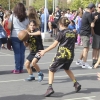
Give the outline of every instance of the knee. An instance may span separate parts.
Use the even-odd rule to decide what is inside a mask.
[[[24,62],[26,63],[24,64],[26,68],[30,68],[30,64],[28,62]]]
[[[33,61],[32,60],[32,64],[34,67],[36,63]]]
[[[88,52],[89,50],[89,48],[84,48],[84,52]]]

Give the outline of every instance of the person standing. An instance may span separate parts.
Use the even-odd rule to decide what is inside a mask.
[[[98,18],[95,23],[94,29],[93,40],[92,48],[93,48],[92,57],[93,61],[92,64],[93,68],[98,59],[100,50],[100,2],[97,6],[97,12],[93,14],[94,20],[96,15],[97,17],[98,15]]]
[[[19,32],[26,29],[29,23],[29,20],[26,14],[26,10],[23,4],[22,3],[18,3],[18,5],[17,3],[14,9],[13,14],[10,16],[8,24],[8,28],[11,29],[12,26],[12,34],[11,35],[12,47],[14,52],[15,64],[15,68],[12,72],[15,74],[18,74],[23,72],[23,68],[25,55],[25,47],[22,41],[19,40],[18,37]],[[12,23],[13,24],[13,28],[12,25]]]
[[[90,41],[91,31],[91,27],[94,27],[94,21],[92,16],[92,12],[94,12],[95,6],[93,3],[90,3],[87,8],[86,12],[83,14],[82,21],[81,25],[80,34],[84,49],[83,50],[80,56],[80,58],[76,63],[76,65],[81,66],[82,68],[86,68],[91,69],[93,68],[87,63],[87,58],[89,49]]]
[[[1,5],[0,6],[0,17],[3,23],[4,12]]]

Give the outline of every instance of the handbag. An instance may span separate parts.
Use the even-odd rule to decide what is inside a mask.
[[[13,27],[13,14],[12,16],[12,20],[11,27],[11,31],[10,36],[7,40],[7,49],[10,50],[12,49],[12,42],[11,38]]]

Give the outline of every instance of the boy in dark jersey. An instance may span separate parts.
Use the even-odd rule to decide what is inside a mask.
[[[67,18],[63,17],[59,20],[59,24],[60,32],[58,33],[58,37],[57,35],[55,42],[54,40],[54,43],[44,50],[42,50],[38,53],[42,56],[47,52],[54,48],[59,44],[59,47],[58,47],[56,56],[55,56],[53,61],[49,68],[49,86],[46,93],[45,94],[46,98],[47,97],[54,93],[54,91],[52,87],[52,85],[54,78],[54,74],[58,69],[63,68],[68,75],[72,80],[74,82],[74,86],[77,93],[81,88],[81,85],[77,82],[71,70],[69,69],[72,62],[74,58],[74,47],[75,43],[76,35],[73,31],[69,30],[68,31],[69,20]]]
[[[37,52],[42,49],[43,50],[44,49],[43,46],[41,37],[40,30],[36,28],[37,24],[36,21],[32,20],[31,20],[28,27],[28,31],[29,37],[28,41],[24,41],[24,45],[27,46],[29,46],[30,52],[30,54],[29,54],[25,63],[25,66],[28,72],[29,76],[30,77],[24,80],[29,81],[35,80],[35,78],[33,74],[32,69],[30,67],[31,62],[32,64],[35,68],[38,73],[38,80],[39,82],[43,80],[44,75],[43,74],[40,70],[39,66],[38,66],[37,62],[40,58],[40,57]]]

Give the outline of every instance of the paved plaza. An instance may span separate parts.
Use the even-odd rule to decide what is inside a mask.
[[[55,93],[50,97],[44,97],[44,93],[45,93],[48,86],[48,68],[56,52],[56,48],[46,54],[45,55],[39,62],[40,67],[44,74],[44,79],[40,84],[37,80],[38,76],[36,72],[34,74],[36,77],[36,81],[28,82],[24,81],[24,79],[28,77],[28,72],[27,74],[25,67],[24,69],[24,73],[20,74],[12,74],[11,71],[12,70],[14,69],[14,56],[12,51],[6,50],[1,50],[0,53],[0,100],[100,100],[100,81],[97,80],[97,75],[96,77],[97,72],[100,72],[100,68],[94,69],[83,69],[75,64],[76,60],[78,59],[82,49],[82,47],[76,47],[75,50],[75,58],[71,66],[71,68],[76,77],[76,78],[78,81],[82,86],[82,88],[80,92],[79,93],[75,93],[75,90],[73,86],[73,83],[65,73],[63,70],[59,70],[56,74],[55,72],[55,80],[53,86]],[[88,57],[88,63],[91,64],[92,62],[92,49],[90,49]],[[29,50],[26,50],[25,56],[26,54],[26,57],[29,53]]]

